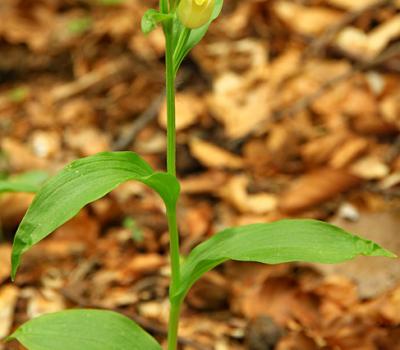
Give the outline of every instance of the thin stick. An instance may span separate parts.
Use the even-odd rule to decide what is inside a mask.
[[[113,151],[124,150],[128,148],[137,135],[144,127],[155,119],[162,103],[165,97],[165,92],[161,92],[152,102],[148,107],[140,116],[136,118],[132,124],[125,129],[126,131],[117,139],[113,145]]]

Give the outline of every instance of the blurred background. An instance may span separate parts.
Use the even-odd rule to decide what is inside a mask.
[[[226,0],[221,17],[211,26],[207,36],[184,63],[177,79],[178,172],[183,192],[178,212],[183,254],[216,231],[229,226],[292,217],[305,217],[327,220],[380,243],[400,254],[400,0]],[[164,42],[160,27],[146,37],[140,31],[140,19],[146,9],[157,6],[157,1],[131,0],[0,0],[0,172],[2,179],[39,170],[52,175],[73,159],[108,150],[132,150],[143,156],[156,169],[165,169]],[[353,262],[329,267],[305,264],[270,266],[229,262],[208,274],[190,291],[183,311],[180,342],[183,350],[312,350],[317,349],[400,350],[400,268],[397,260],[361,258]],[[165,337],[168,312],[168,237],[163,205],[155,194],[138,183],[127,183],[87,208],[27,254],[15,284],[9,280],[12,235],[34,195],[29,193],[4,193],[0,194],[0,350],[24,349],[17,343],[1,344],[1,340],[22,322],[41,314],[75,306],[106,308],[125,313],[162,341]]]

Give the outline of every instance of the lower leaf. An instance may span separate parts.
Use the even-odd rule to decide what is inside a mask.
[[[47,173],[40,171],[33,171],[11,177],[4,180],[0,180],[0,193],[5,192],[37,192],[40,188],[43,183],[48,177]]]
[[[26,323],[19,328],[7,340],[16,339],[29,350],[145,350],[162,350],[160,345],[156,341],[138,325],[128,318],[115,312],[98,310],[69,310],[56,313],[44,315],[34,319]]]

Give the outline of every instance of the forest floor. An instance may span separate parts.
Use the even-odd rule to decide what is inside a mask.
[[[214,232],[229,226],[297,217],[327,220],[380,243],[400,254],[400,1],[380,0],[226,0],[222,16],[211,26],[209,34],[184,63],[178,78],[177,109],[178,174],[183,188],[178,212],[183,255]],[[5,176],[40,169],[53,174],[73,159],[107,150],[132,150],[143,156],[155,169],[165,169],[164,38],[160,28],[145,37],[140,31],[140,19],[146,8],[158,5],[156,0],[0,0],[0,170]],[[230,262],[207,274],[189,293],[182,315],[180,342],[183,350],[299,350],[334,349],[353,350],[400,350],[400,268],[398,262],[372,258],[334,266],[299,264],[271,266]],[[168,234],[162,203],[154,193],[138,183],[127,183],[83,210],[80,214],[26,254],[15,284],[10,281],[10,256],[13,233],[34,196],[26,193],[3,193],[0,198],[0,350],[24,349],[16,343],[1,344],[1,339],[26,320],[41,314],[76,306],[113,309],[130,316],[165,344],[168,309]]]

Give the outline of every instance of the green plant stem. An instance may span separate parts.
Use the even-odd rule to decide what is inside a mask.
[[[166,85],[167,107],[167,172],[172,175],[176,176],[176,139],[175,116],[175,75],[173,53],[173,20],[170,20],[164,24],[164,29],[166,40]],[[173,300],[172,296],[179,286],[180,280],[180,266],[179,237],[176,213],[176,206],[167,208],[167,213],[170,241],[171,276],[170,297],[170,313],[168,329],[168,350],[176,350],[177,346],[179,319],[181,305],[181,301],[177,301]]]

